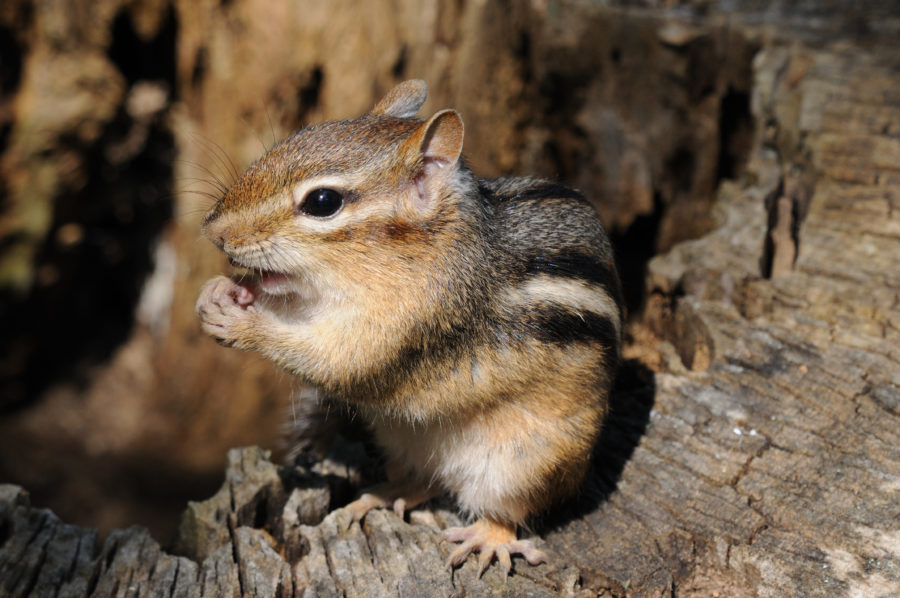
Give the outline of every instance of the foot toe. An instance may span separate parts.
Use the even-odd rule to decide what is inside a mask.
[[[350,514],[350,524],[361,521],[369,511],[383,505],[385,501],[374,495],[366,493],[356,500],[345,506],[344,509]]]
[[[519,554],[523,556],[529,564],[536,565],[547,561],[547,557],[545,553],[534,546],[533,542],[529,540],[518,540],[509,544],[509,551],[514,554]]]
[[[461,542],[469,539],[472,537],[473,533],[470,528],[452,527],[444,530],[441,534],[442,539],[449,542]]]
[[[474,541],[466,541],[457,547],[451,554],[448,560],[448,564],[452,567],[456,567],[462,564],[473,550],[476,544]]]

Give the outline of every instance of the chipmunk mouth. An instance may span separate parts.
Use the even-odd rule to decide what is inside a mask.
[[[286,273],[270,271],[261,271],[258,276],[259,285],[262,291],[271,295],[285,295],[296,291],[294,277]]]
[[[238,284],[245,287],[255,294],[262,293],[279,296],[297,293],[297,279],[293,275],[281,272],[251,268],[232,262],[232,276]]]
[[[234,273],[241,279],[247,282],[247,286],[256,287],[258,291],[271,295],[284,295],[296,292],[296,277],[290,274],[273,270],[265,270],[245,263],[229,254],[226,254]]]

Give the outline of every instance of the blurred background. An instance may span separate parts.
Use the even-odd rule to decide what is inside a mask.
[[[580,189],[594,202],[616,245],[632,320],[629,352],[652,351],[652,339],[640,332],[645,266],[650,257],[709,229],[714,192],[722,181],[741,177],[761,119],[753,113],[754,54],[786,27],[799,40],[844,35],[857,40],[878,31],[884,10],[879,2],[780,2],[776,0],[490,1],[348,0],[4,0],[0,8],[0,481],[25,485],[36,505],[50,507],[66,521],[107,530],[140,522],[164,543],[171,538],[186,500],[207,498],[221,483],[226,448],[253,443],[279,451],[294,381],[257,357],[220,347],[200,332],[192,307],[204,280],[227,269],[222,255],[199,235],[199,221],[220,190],[276,141],[306,124],[363,114],[399,80],[426,79],[431,93],[422,115],[450,106],[460,110],[466,124],[465,153],[479,175],[527,174],[552,177]]]

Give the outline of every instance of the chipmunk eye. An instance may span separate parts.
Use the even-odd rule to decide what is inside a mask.
[[[341,193],[335,190],[326,188],[319,188],[309,192],[299,207],[300,212],[307,215],[317,217],[328,217],[337,213],[343,206],[344,201]]]

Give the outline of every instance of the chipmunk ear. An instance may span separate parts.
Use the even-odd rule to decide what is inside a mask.
[[[419,148],[425,163],[426,175],[429,174],[429,169],[441,168],[454,165],[458,160],[462,150],[464,133],[464,126],[460,114],[454,110],[449,109],[438,112],[433,116],[422,126],[417,134],[421,139]]]
[[[464,128],[462,119],[456,111],[447,109],[437,113],[419,127],[407,142],[407,155],[412,163],[419,164],[421,169],[417,172],[414,179],[415,187],[415,199],[411,204],[414,211],[419,214],[430,211],[441,194],[440,189],[447,181],[446,176],[459,161],[463,143]]]
[[[423,80],[413,79],[401,83],[394,87],[370,112],[374,115],[384,115],[402,118],[413,118],[426,100],[427,94],[427,85]]]

